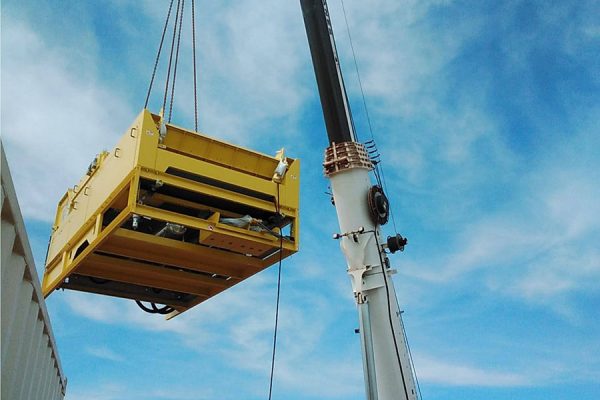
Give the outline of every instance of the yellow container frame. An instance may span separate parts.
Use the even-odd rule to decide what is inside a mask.
[[[299,244],[299,160],[286,158],[288,169],[281,184],[273,181],[273,174],[280,159],[246,149],[168,124],[160,135],[161,117],[143,110],[112,151],[100,153],[78,185],[67,192],[59,202],[48,251],[42,287],[45,297],[58,288],[70,289],[165,304],[175,309],[166,318],[171,318],[262,270],[297,251]],[[221,218],[237,218],[244,215],[262,220],[271,229],[260,231],[219,222]],[[179,238],[160,236],[152,228],[166,223],[183,226],[190,235]],[[134,218],[146,225],[146,231],[133,229]]]

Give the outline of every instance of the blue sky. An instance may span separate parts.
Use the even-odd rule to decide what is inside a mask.
[[[406,251],[391,260],[399,272],[394,278],[424,400],[595,399],[600,391],[600,129],[600,2],[400,0],[345,1],[376,140],[383,158],[388,190],[399,231],[410,239]],[[291,156],[302,158],[302,251],[284,263],[281,313],[274,399],[363,399],[359,338],[354,333],[357,317],[343,259],[330,235],[338,229],[320,167],[326,137],[298,1],[269,0],[197,1],[200,131],[271,154],[284,145]],[[2,137],[40,274],[55,206],[62,193],[79,179],[96,153],[113,146],[142,107],[167,6],[166,1],[28,2],[5,0],[2,4]],[[56,292],[47,301],[65,372],[69,379],[67,400],[160,399],[265,399],[267,395],[277,271],[269,269],[170,322],[143,313],[130,301],[69,292]],[[346,82],[361,139],[369,136],[340,2],[329,0]],[[182,126],[194,126],[189,39],[183,46],[173,121]],[[157,89],[150,106],[157,112],[161,100]]]

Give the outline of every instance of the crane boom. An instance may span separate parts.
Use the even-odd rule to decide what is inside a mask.
[[[352,142],[356,140],[352,122],[350,108],[345,90],[342,73],[338,58],[326,4],[320,1],[308,0],[301,0],[305,26],[308,38],[324,116],[330,143]]]
[[[329,141],[325,154],[325,175],[329,178],[340,229],[333,237],[338,240],[346,260],[358,311],[366,396],[368,400],[417,400],[416,383],[391,275],[392,273],[381,237],[380,226],[388,220],[388,202],[381,187],[372,185],[370,173],[374,166],[363,144],[357,142],[347,97],[328,12],[326,0],[300,0]],[[402,248],[406,241],[398,235],[388,239],[387,246],[392,252]]]

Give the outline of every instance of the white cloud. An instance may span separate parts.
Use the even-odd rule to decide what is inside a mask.
[[[120,132],[125,130],[132,115],[127,106],[119,98],[118,94],[107,87],[85,68],[89,61],[75,57],[64,49],[48,47],[45,40],[23,22],[15,21],[3,25],[2,36],[2,136],[24,217],[47,221],[54,220],[55,207],[63,193],[78,181],[95,155],[103,149],[112,147]]]
[[[25,217],[52,222],[56,204],[64,192],[78,181],[95,155],[104,149],[111,149],[138,112],[135,106],[128,103],[131,95],[126,88],[115,88],[122,80],[122,70],[134,73],[134,68],[149,74],[154,55],[154,41],[151,50],[141,52],[136,48],[133,54],[138,58],[130,60],[133,66],[115,67],[112,60],[104,59],[97,42],[104,39],[82,24],[78,42],[71,37],[68,48],[55,39],[61,35],[44,37],[24,19],[16,17],[3,25],[2,46],[2,136]],[[199,114],[200,130],[208,134],[245,145],[269,145],[264,151],[273,153],[279,148],[267,140],[275,134],[281,143],[285,136],[295,134],[298,121],[298,111],[308,92],[296,77],[300,74],[302,49],[308,54],[306,43],[295,40],[302,28],[296,5],[275,1],[258,7],[250,1],[232,3],[226,7],[209,5],[198,9]],[[179,72],[173,123],[193,127],[192,75],[190,58],[191,43],[184,39]],[[131,4],[123,4],[112,14],[122,33],[133,41],[139,40],[139,33],[126,28]],[[158,71],[152,99],[162,99],[163,76]],[[146,76],[137,72],[128,80],[135,86],[145,86]],[[151,6],[145,8],[157,27],[161,7]],[[162,68],[166,66],[167,49],[163,49]],[[148,63],[138,64],[141,56],[148,56]],[[111,70],[115,70],[113,81],[106,77]],[[285,129],[274,125],[285,121]],[[151,102],[151,108],[160,106]]]
[[[432,383],[453,386],[470,386],[493,387],[512,387],[527,386],[531,384],[528,378],[517,372],[506,372],[502,371],[452,363],[447,361],[426,357],[419,357],[416,361],[418,368],[418,374],[420,382]]]
[[[96,347],[88,346],[85,350],[88,354],[98,358],[116,362],[121,362],[125,360],[123,356],[115,352],[107,347]]]
[[[160,388],[154,388],[155,384],[151,382],[144,386],[133,388],[129,385],[125,385],[113,383],[102,383],[94,382],[94,384],[89,386],[78,383],[71,383],[65,397],[65,400],[132,400],[136,399],[145,400],[195,400],[214,399],[218,397],[210,390],[204,390],[200,392],[182,388],[177,385],[172,385],[167,382],[159,383]]]
[[[548,308],[571,320],[576,320],[579,312],[570,299],[578,294],[596,291],[593,282],[600,280],[600,255],[597,249],[597,242],[600,238],[600,187],[597,183],[600,160],[590,154],[591,149],[596,148],[598,140],[585,129],[566,143],[548,147],[546,153],[510,186],[511,194],[492,211],[481,214],[456,211],[458,222],[449,226],[455,236],[449,240],[450,252],[434,255],[427,260],[410,260],[405,269],[411,276],[441,285],[456,287],[485,287],[502,296],[508,296],[531,304]]]
[[[96,383],[93,387],[83,388],[76,386],[73,388],[69,387],[65,397],[66,400],[122,400],[127,390],[127,386],[113,383],[108,383],[100,384]]]
[[[589,116],[588,136],[573,144],[571,135],[562,143],[537,143],[538,154],[524,161],[507,147],[507,135],[483,107],[488,88],[481,81],[466,94],[452,93],[452,107],[442,102],[449,67],[468,41],[489,28],[482,21],[463,18],[453,22],[452,35],[427,24],[430,9],[452,2],[379,0],[368,4],[346,2],[370,110],[375,124],[388,133],[399,120],[409,120],[405,132],[389,134],[379,145],[388,165],[390,190],[398,202],[411,201],[403,215],[428,241],[417,259],[407,250],[400,273],[416,286],[402,292],[408,303],[436,308],[436,317],[422,316],[429,322],[447,310],[447,295],[478,291],[489,300],[503,295],[570,315],[569,296],[588,290],[597,293],[599,255],[594,246],[598,239],[598,178],[597,137],[597,117]],[[60,194],[81,176],[95,152],[111,147],[136,112],[108,82],[102,81],[97,73],[104,61],[97,56],[98,43],[91,32],[82,32],[88,50],[75,53],[52,46],[49,40],[23,21],[3,22],[3,79],[2,132],[25,216],[50,221]],[[299,112],[314,84],[298,4],[272,0],[257,6],[249,0],[223,6],[224,2],[206,2],[200,13],[200,127],[205,133],[247,144],[259,141],[265,129],[272,135],[285,131],[288,140],[299,127]],[[236,372],[266,380],[273,320],[273,280],[260,275],[242,285],[171,321],[142,313],[132,302],[67,292],[52,296],[63,296],[74,318],[132,328],[137,333],[170,333],[191,350],[222,359]],[[276,382],[291,392],[337,397],[362,395],[358,346],[347,350],[356,357],[346,360],[344,345],[334,345],[336,354],[324,354],[324,342],[342,314],[355,318],[348,281],[330,279],[332,266],[313,262],[283,303]],[[486,362],[442,360],[437,355],[416,360],[421,381],[446,385],[513,387],[529,384],[512,366],[482,367]],[[340,8],[330,1],[350,95],[357,95]],[[68,399],[116,399],[132,397],[129,387],[94,387],[87,392],[74,391]],[[181,78],[175,116],[187,127],[193,113],[189,78]],[[531,48],[514,47],[518,37],[509,37],[504,48],[516,68],[522,65]],[[139,26],[161,26],[165,6],[147,0],[141,8],[152,20]],[[330,235],[317,209],[304,217],[313,235]],[[113,3],[121,9],[114,16],[121,26],[129,27],[129,12],[140,4],[135,1]],[[572,55],[584,52],[579,35],[573,34],[560,40]],[[322,258],[324,244],[314,239],[302,249]],[[577,27],[590,40],[598,35],[595,21]],[[565,374],[563,362],[557,361],[551,372],[556,377]],[[147,29],[131,24],[130,35],[147,34]],[[188,61],[181,65],[181,77],[191,76]],[[325,295],[312,287],[315,282],[329,286]],[[444,315],[441,324],[456,324],[456,317]],[[168,393],[159,391],[146,397],[165,398]]]
[[[90,319],[100,323],[132,328],[149,332],[169,332],[190,350],[205,357],[219,357],[234,371],[243,371],[256,377],[255,382],[267,381],[269,370],[273,332],[275,298],[274,275],[262,273],[230,290],[169,321],[144,313],[131,301],[66,291],[54,296],[61,296],[61,301],[76,317]],[[361,393],[361,368],[358,345],[350,350],[353,356],[329,355],[322,354],[323,344],[339,309],[354,308],[350,298],[342,298],[348,304],[332,310],[330,295],[312,293],[308,297],[302,288],[294,289],[294,282],[287,282],[287,273],[284,277],[284,283],[289,289],[282,291],[275,379],[278,387],[312,396],[324,395],[332,397],[341,397]],[[94,349],[93,355],[108,358],[110,354],[103,349]],[[247,391],[260,391],[265,389],[249,387]]]

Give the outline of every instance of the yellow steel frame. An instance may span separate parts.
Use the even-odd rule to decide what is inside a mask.
[[[159,133],[160,117],[144,109],[113,150],[99,155],[81,181],[66,193],[59,202],[48,252],[42,287],[45,297],[60,287],[67,287],[72,275],[119,282],[120,290],[98,287],[88,291],[131,298],[140,291],[121,290],[129,285],[186,294],[188,300],[174,301],[170,304],[175,310],[170,318],[230,287],[278,261],[280,240],[271,233],[255,231],[219,223],[219,216],[241,216],[237,211],[159,192],[149,201],[143,200],[140,183],[150,181],[189,193],[195,193],[270,215],[279,211],[290,224],[290,239],[281,241],[281,258],[297,252],[299,244],[299,160],[287,158],[289,169],[279,187],[271,180],[279,159],[233,145],[171,125],[166,125],[167,133],[162,139]],[[200,241],[194,244],[134,231],[126,225],[134,215],[152,220],[178,224],[200,232]],[[160,208],[164,202],[194,209],[211,211],[210,217],[202,218]],[[264,258],[236,252],[247,245],[257,251],[269,250]],[[172,174],[172,169],[203,177],[203,179],[192,179]],[[225,243],[221,248],[206,246],[210,243]],[[116,214],[110,221],[106,220],[109,211]],[[222,241],[210,241],[211,236]]]

